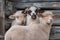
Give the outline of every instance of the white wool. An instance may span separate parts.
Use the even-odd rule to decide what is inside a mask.
[[[5,34],[5,36],[4,40],[22,40],[26,40],[26,37],[25,35],[27,34],[27,31],[25,26],[15,25],[11,27]],[[25,38],[25,39],[24,39],[24,38]]]
[[[44,37],[43,35],[43,32],[46,35],[45,37],[47,38],[45,40],[48,40],[49,39],[50,31],[51,30],[52,22],[50,23],[51,25],[49,25],[47,24],[47,21],[45,21],[46,19],[43,18],[43,17],[41,17],[39,19],[40,20],[40,24],[39,24],[41,28],[40,28],[42,32],[41,32],[42,33],[42,36],[41,37]],[[45,11],[43,14],[53,14],[51,11]],[[49,17],[49,20],[48,21],[50,21],[51,18],[52,16],[49,15],[49,16],[46,17]],[[53,20],[52,21],[53,21]]]
[[[21,24],[21,21],[19,20],[13,20],[12,25],[13,27],[13,25],[17,25]]]
[[[50,14],[45,17],[48,18],[46,22],[45,19],[42,17],[39,18],[40,22],[40,23],[45,24],[46,24],[48,20],[49,23],[51,19],[53,22],[53,16],[52,18],[53,13],[50,11],[46,11],[42,14],[45,14],[43,15]]]
[[[45,20],[41,17],[40,16],[39,21],[41,24],[46,24]]]

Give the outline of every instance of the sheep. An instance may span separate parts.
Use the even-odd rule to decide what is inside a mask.
[[[43,17],[40,16],[40,23],[44,24],[45,23],[45,24],[48,23],[49,24],[50,22],[52,22],[53,19],[53,13],[51,11],[45,11],[44,13],[42,13],[42,15]],[[49,22],[49,23],[48,23]],[[52,23],[51,24],[52,24]]]
[[[36,10],[36,7],[31,7],[28,9],[28,14],[27,14],[27,28],[26,28],[28,31],[27,34],[26,34],[27,40],[46,40],[46,37],[45,37],[46,35],[44,34],[44,32],[41,30],[41,27],[43,27],[44,26],[40,24],[38,19],[37,13],[35,11]],[[40,27],[40,26],[42,26]],[[45,26],[45,25],[44,25]]]
[[[15,24],[11,26],[11,27],[5,34],[4,40],[24,40],[24,36],[22,35],[26,35],[24,34],[26,33],[25,26],[21,25],[21,24],[24,20],[26,16],[27,15],[20,13],[24,11],[17,11],[15,15],[11,15],[10,18],[12,19],[16,18],[16,20]],[[17,22],[19,23],[19,25],[17,24],[16,22]],[[18,17],[18,15],[19,15],[19,16]]]
[[[43,37],[40,39],[44,40],[48,40],[49,38],[50,31],[53,23],[53,19],[55,15],[50,11],[44,11],[46,12],[42,13],[42,16],[40,13],[40,16],[38,14],[38,17],[40,17],[39,19],[40,21],[40,25],[39,23],[40,27],[39,25],[40,29],[41,33],[40,31],[41,36],[39,37]]]
[[[12,23],[12,27],[14,25],[20,24],[23,24],[24,26],[26,19],[25,15],[26,16],[27,15],[23,14],[23,10],[19,10],[21,11],[18,11],[14,14],[9,16],[10,19],[14,19]],[[20,19],[20,17],[21,17],[21,18]],[[21,20],[22,20],[22,21],[21,22]],[[23,20],[24,20],[24,21],[23,22]]]

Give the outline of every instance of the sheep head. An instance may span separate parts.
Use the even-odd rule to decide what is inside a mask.
[[[26,14],[23,13],[23,11],[18,11],[14,14],[9,16],[10,19],[14,19],[19,23],[21,24],[22,22],[24,25],[26,18]]]
[[[15,19],[18,18],[16,19],[22,18],[26,16],[27,15],[22,12],[24,11],[18,11],[14,14],[9,16],[10,19]]]
[[[38,17],[40,17],[40,22],[44,23],[49,25],[52,24],[53,18],[55,15],[50,11],[45,11],[44,13],[40,14],[38,14]]]
[[[26,11],[27,15],[29,15],[32,19],[36,19],[37,16],[36,16],[39,11],[37,10],[41,10],[40,9],[34,6],[32,6],[26,9],[28,10]]]

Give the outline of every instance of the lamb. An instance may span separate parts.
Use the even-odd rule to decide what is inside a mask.
[[[40,25],[39,23],[40,27],[39,25],[40,29],[41,33],[40,31],[41,36],[40,36],[42,40],[48,40],[49,38],[50,30],[53,23],[53,17],[57,17],[50,11],[46,11],[43,13],[41,14],[43,15],[39,14],[41,15],[37,17],[41,17],[39,19],[40,21]]]
[[[26,31],[25,31],[25,26],[21,25],[21,23],[23,22],[26,16],[26,15],[21,13],[21,12],[23,12],[23,11],[17,11],[15,15],[12,15],[9,17],[12,19],[16,18],[16,20],[19,23],[19,25],[17,24],[12,25],[11,28],[5,33],[5,37],[4,40],[24,40],[24,36],[23,35],[25,35]],[[17,15],[19,15],[18,17]],[[18,14],[16,15],[16,14]],[[19,13],[20,13],[20,14]],[[19,20],[18,20],[19,19]],[[16,22],[15,23],[16,23]]]
[[[22,10],[20,11],[18,11],[14,14],[9,16],[10,19],[14,19],[12,23],[12,26],[15,25],[19,24],[17,25],[21,24],[24,25],[26,20],[26,17],[25,16],[27,15],[23,14]],[[20,21],[21,19],[22,21]],[[23,20],[24,20],[25,21],[23,21]]]

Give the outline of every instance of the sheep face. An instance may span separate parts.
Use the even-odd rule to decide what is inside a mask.
[[[15,17],[18,22],[22,21],[20,22],[24,21],[25,17],[24,14],[21,14],[21,16],[15,16]]]
[[[19,23],[23,22],[25,20],[25,16],[27,16],[21,12],[23,11],[17,11],[16,13],[8,17],[11,19],[14,19]]]
[[[49,25],[52,23],[53,19],[53,17],[51,16],[45,16],[47,17],[43,17],[43,20]]]
[[[40,19],[40,22],[44,23],[49,25],[52,24],[53,19],[53,15],[52,12],[48,11],[45,11],[45,12],[39,15]]]
[[[29,8],[28,8],[27,12],[29,16],[30,15],[32,19],[36,19],[36,14],[38,13],[37,9],[38,8],[33,6]]]

